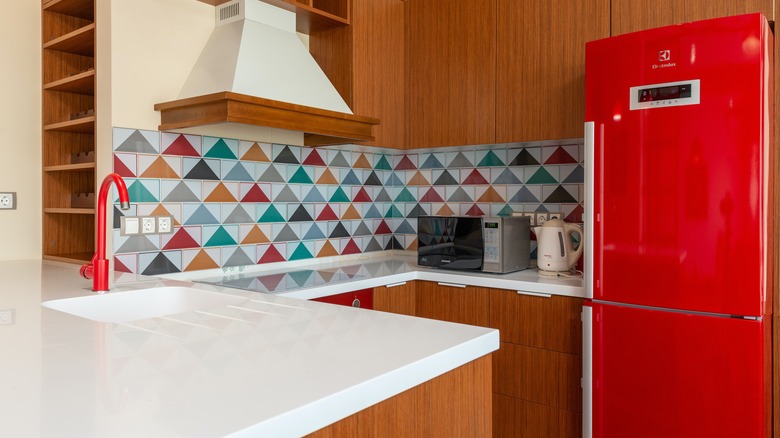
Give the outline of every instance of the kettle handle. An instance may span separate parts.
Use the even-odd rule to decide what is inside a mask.
[[[569,269],[573,269],[582,254],[584,246],[583,231],[581,227],[575,224],[569,223],[565,223],[564,226],[565,240],[567,247],[568,260],[567,261]],[[577,233],[580,238],[580,243],[576,250],[573,247],[573,243],[572,234]]]

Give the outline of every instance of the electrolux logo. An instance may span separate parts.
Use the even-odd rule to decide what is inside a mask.
[[[676,67],[676,63],[671,61],[671,51],[667,49],[668,50],[660,50],[658,53],[658,62],[661,64],[652,64],[652,69]]]

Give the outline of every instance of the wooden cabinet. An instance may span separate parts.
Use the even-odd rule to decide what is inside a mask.
[[[364,289],[313,299],[311,300],[320,302],[366,309],[373,309],[373,289]]]
[[[405,2],[401,0],[351,0],[349,26],[315,30],[310,33],[310,51],[321,67],[354,113],[379,119],[380,124],[373,128],[374,141],[361,143],[366,145],[401,148],[406,144],[404,124],[405,112],[405,85],[404,24]]]
[[[610,36],[610,0],[498,0],[496,90],[496,142],[534,141],[582,137],[584,116],[584,76],[585,42]]]
[[[711,0],[611,0],[611,29],[612,35],[616,35],[656,27],[693,21],[748,13],[759,12],[764,13],[768,20],[774,20],[774,0],[751,0],[745,1]]]
[[[489,326],[489,290],[485,288],[446,283],[440,283],[425,281],[418,281],[416,285],[416,316],[478,326]]]
[[[407,124],[409,148],[491,143],[495,142],[496,92],[496,0],[411,0],[407,2],[406,27],[407,75]]]
[[[96,111],[95,104],[95,0],[51,0],[42,4],[42,63],[43,71],[42,100],[43,220],[43,258],[76,263],[88,261],[94,253],[94,237],[95,187],[96,183],[95,138]]]
[[[413,316],[416,314],[416,297],[415,286],[416,282],[409,281],[374,288],[374,310],[382,311]]]

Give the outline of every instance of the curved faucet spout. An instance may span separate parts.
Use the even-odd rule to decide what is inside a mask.
[[[109,288],[109,262],[106,257],[106,214],[108,199],[110,192],[110,187],[112,183],[117,187],[121,210],[129,210],[129,197],[125,183],[121,177],[115,173],[110,173],[104,179],[101,185],[97,200],[96,225],[96,251],[90,263],[82,266],[80,272],[84,278],[91,278],[93,281],[93,291],[107,291]]]

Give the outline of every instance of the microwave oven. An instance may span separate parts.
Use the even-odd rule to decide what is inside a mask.
[[[512,272],[528,268],[530,264],[530,217],[521,216],[503,217],[430,216],[419,216],[418,221],[418,265],[449,269],[502,273]]]

